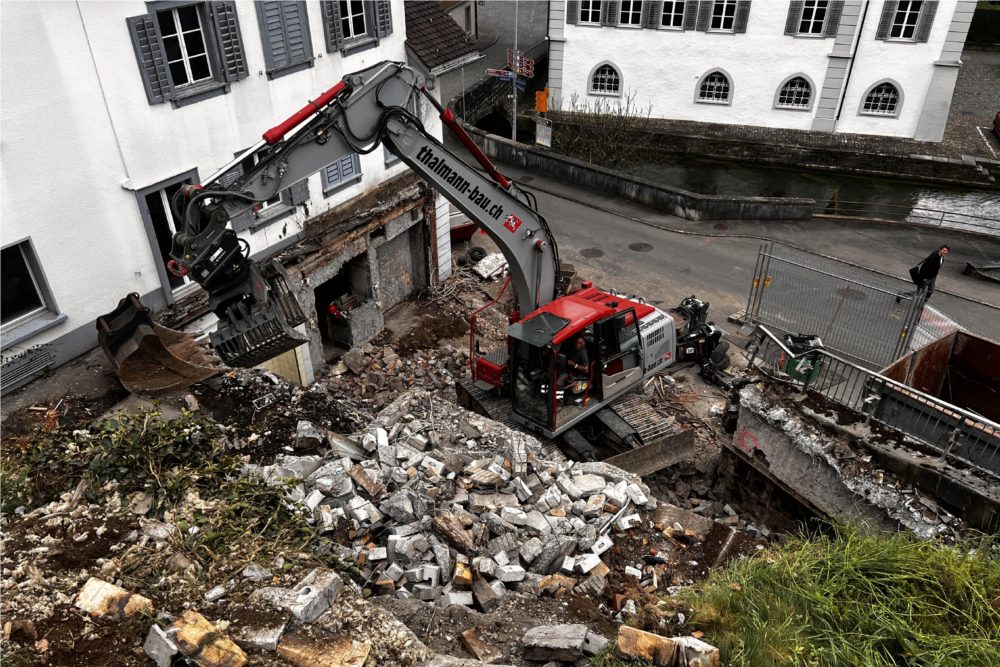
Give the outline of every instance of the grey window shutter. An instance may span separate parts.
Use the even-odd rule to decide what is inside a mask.
[[[790,3],[786,21],[784,33],[786,35],[794,35],[798,33],[803,5],[802,0],[794,0]]]
[[[602,25],[613,26],[617,26],[619,23],[619,4],[617,0],[606,0],[601,3],[602,15]]]
[[[174,97],[174,89],[170,78],[156,21],[151,14],[126,18],[129,31],[147,98],[150,104],[162,103]]]
[[[650,5],[653,3],[649,0],[645,0],[641,3],[640,10],[640,26],[646,26],[649,21],[650,11]]]
[[[230,0],[211,2],[211,16],[219,46],[221,60],[223,67],[223,77],[225,81],[236,81],[247,77],[249,73],[246,62],[237,13],[234,2]]]
[[[660,18],[662,15],[662,1],[648,1],[643,3],[643,10],[644,14],[643,25],[648,28],[658,28],[660,25]]]
[[[712,11],[712,1],[702,0],[699,4],[697,23],[696,31],[700,31],[705,32],[709,30]]]
[[[836,37],[838,32],[844,4],[843,0],[835,0],[829,3],[828,15],[824,31],[824,37]]]
[[[230,222],[233,230],[238,233],[249,229],[253,227],[256,220],[252,209],[249,209],[231,218]]]
[[[566,24],[577,24],[579,17],[579,4],[578,0],[568,0],[566,3]]]
[[[886,0],[877,30],[875,39],[884,40],[888,39],[890,29],[898,4],[896,1]]]
[[[270,1],[255,3],[261,30],[261,35],[267,69],[271,71],[312,61],[312,51],[305,2]]]
[[[750,11],[751,1],[749,0],[740,0],[737,5],[734,24],[734,33],[745,33],[747,28],[748,19]]]
[[[683,30],[695,30],[697,22],[698,10],[699,3],[698,0],[687,0],[685,4],[683,23]]]
[[[915,32],[915,42],[926,42],[927,43],[939,2],[935,1],[930,1],[924,3]]]
[[[335,52],[342,49],[344,41],[338,0],[324,0],[321,4],[321,12],[323,21],[326,46],[328,52]]]
[[[229,188],[245,173],[241,164],[238,164],[218,178],[222,187]]]
[[[302,204],[309,200],[308,178],[295,182],[289,189],[290,193],[290,204],[294,206]]]
[[[376,36],[380,38],[388,36],[392,33],[392,22],[390,0],[377,0],[375,8],[376,18]]]

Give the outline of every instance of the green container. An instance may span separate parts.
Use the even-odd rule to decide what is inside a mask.
[[[785,362],[782,369],[789,377],[806,385],[811,385],[816,381],[822,366],[819,355],[811,355],[797,358],[793,357],[788,358]]]

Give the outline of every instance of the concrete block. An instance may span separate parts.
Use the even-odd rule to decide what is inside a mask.
[[[503,583],[514,583],[523,580],[525,577],[526,571],[519,565],[505,565],[497,568],[496,578]]]
[[[468,564],[460,562],[456,562],[454,575],[452,579],[452,584],[456,587],[462,589],[467,589],[471,586],[473,579],[472,569]]]
[[[415,584],[410,590],[417,599],[430,602],[436,600],[441,594],[441,587],[420,583],[422,584]]]
[[[493,555],[493,559],[499,567],[510,563],[509,558],[505,551],[499,551]]]
[[[521,503],[527,502],[531,497],[533,495],[531,490],[527,484],[519,477],[514,477],[513,482],[516,496]]]
[[[250,563],[241,573],[243,577],[255,582],[269,579],[273,576],[271,571],[255,563]]]
[[[367,559],[369,561],[378,561],[385,560],[388,556],[386,547],[376,547],[368,550]]]
[[[536,537],[533,537],[522,544],[519,552],[520,556],[526,564],[530,564],[542,553],[543,545],[540,539]]]
[[[478,578],[473,581],[471,588],[472,593],[476,602],[482,611],[488,613],[494,609],[499,603],[502,593],[498,593],[491,585],[481,578]],[[500,583],[501,589],[504,585],[498,581],[493,583]]]
[[[519,508],[503,507],[500,512],[500,518],[512,525],[519,526],[524,525],[527,519],[527,514]]]
[[[527,513],[524,526],[530,532],[537,535],[546,535],[552,532],[551,526],[543,514],[536,509],[534,509]]]
[[[124,589],[91,576],[78,593],[74,602],[74,606],[95,618],[121,619],[130,618],[138,613],[152,614],[153,610],[153,604],[151,600],[143,596],[131,593]]]
[[[632,566],[625,566],[624,571],[625,575],[633,577],[637,579],[642,579],[642,571]]]
[[[317,567],[307,575],[293,589],[277,588],[267,588],[259,589],[251,594],[251,599],[262,599],[279,608],[285,609],[293,614],[296,618],[305,623],[312,623],[328,610],[334,600],[339,596],[343,589],[343,582],[335,571]]]
[[[325,499],[325,495],[318,489],[313,489],[306,497],[303,503],[309,512],[314,512],[321,502]]]
[[[575,564],[576,560],[574,556],[565,556],[559,570],[568,574],[574,572]]]
[[[288,624],[286,620],[277,620],[273,622],[257,625],[240,627],[234,633],[233,637],[237,644],[243,648],[249,650],[276,651],[277,646],[285,632]]]
[[[422,569],[422,580],[435,587],[439,586],[441,582],[441,568],[436,565],[424,565]]]
[[[583,474],[572,477],[573,484],[580,490],[582,497],[587,498],[594,494],[600,493],[606,485],[604,478],[598,475],[592,474]]]
[[[613,546],[613,541],[609,536],[605,535],[599,537],[590,548],[594,554],[601,555]]]
[[[581,624],[566,624],[562,625],[542,626],[529,629],[521,640],[524,648],[524,657],[529,660],[540,661],[553,660],[563,662],[574,661],[583,655],[583,648],[588,630],[586,626]]]
[[[557,487],[572,500],[580,499],[583,495],[582,491],[573,482],[569,475],[565,474],[561,474],[556,478]]]
[[[648,497],[642,489],[636,483],[629,483],[626,487],[626,494],[633,504],[640,506],[646,505],[649,501]]]
[[[167,632],[173,635],[173,640],[181,654],[192,658],[199,667],[242,667],[247,661],[246,655],[240,647],[200,614],[189,609],[182,614],[169,628]]]
[[[473,566],[479,573],[482,576],[494,577],[497,569],[496,561],[489,557],[479,557],[481,558],[474,559]]]
[[[206,602],[213,602],[223,597],[227,593],[227,589],[223,584],[218,586],[214,587],[205,593],[203,597]]]
[[[616,529],[621,532],[627,531],[636,526],[641,524],[641,518],[639,514],[632,514],[623,516],[616,520],[614,525]]]
[[[591,553],[589,554],[583,554],[576,559],[575,569],[578,573],[585,574],[596,568],[601,561],[600,557],[595,554]]]
[[[423,581],[425,579],[424,574],[424,567],[417,567],[409,569],[404,572],[404,577],[407,582],[412,583]]]
[[[615,651],[620,658],[644,660],[658,666],[663,666],[679,664],[698,665],[705,667],[719,667],[720,657],[718,649],[693,637],[681,637],[669,638],[622,625],[619,629]]]
[[[143,650],[147,656],[153,660],[158,667],[171,667],[174,657],[178,652],[178,647],[167,632],[154,623],[150,628],[149,632],[143,646]]]
[[[322,446],[324,434],[314,427],[312,423],[306,420],[299,420],[296,427],[295,448],[300,449],[317,449]]]
[[[477,514],[487,511],[499,511],[504,507],[519,507],[519,502],[517,496],[512,494],[502,493],[483,494],[473,493],[469,497],[469,507],[470,511]]]
[[[582,648],[584,655],[589,656],[595,655],[603,649],[609,640],[606,638],[591,631],[588,631]],[[693,665],[694,663],[687,663]]]
[[[502,657],[502,653],[495,647],[483,640],[477,628],[473,627],[462,632],[461,636],[463,645],[482,663],[487,664],[493,663],[497,661]]]
[[[445,607],[455,605],[470,607],[474,605],[473,593],[470,591],[459,591],[455,590],[447,593],[441,596],[440,601],[440,606]]]
[[[587,500],[582,511],[582,516],[589,519],[599,517],[602,513],[607,500],[605,495],[600,493],[591,495]]]

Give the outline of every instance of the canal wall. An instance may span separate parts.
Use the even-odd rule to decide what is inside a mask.
[[[467,128],[480,146],[491,158],[536,172],[571,182],[582,187],[639,203],[650,208],[695,221],[744,219],[801,220],[811,218],[816,202],[809,198],[788,198],[704,195],[661,185],[648,180],[626,175],[616,171],[485,133],[472,128]]]

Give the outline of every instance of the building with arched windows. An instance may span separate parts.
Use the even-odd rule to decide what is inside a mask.
[[[549,87],[554,103],[566,109],[599,100],[606,105],[609,97],[628,98],[655,117],[683,120],[805,130],[885,135],[940,142],[947,120],[965,39],[976,4],[973,0],[682,0],[569,0],[549,3]]]

